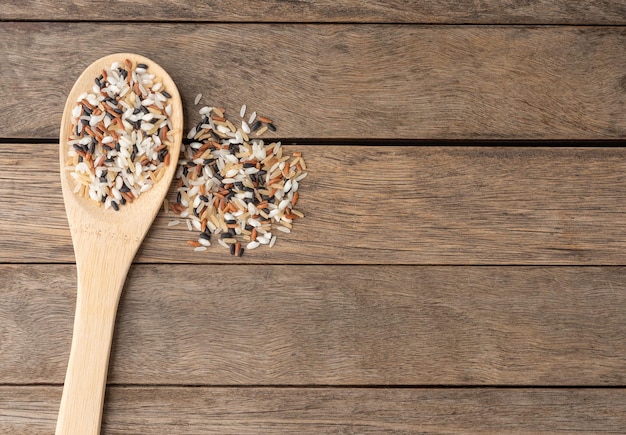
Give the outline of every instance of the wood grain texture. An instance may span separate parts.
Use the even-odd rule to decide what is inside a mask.
[[[598,386],[623,385],[626,381],[626,320],[622,314],[626,301],[626,269],[613,267],[422,267],[398,266],[247,266],[139,265],[132,267],[120,303],[110,362],[109,383],[117,384],[248,385],[510,385]],[[0,288],[0,384],[62,383],[69,349],[75,297],[75,277],[72,265],[3,265],[0,270],[3,279]]]
[[[280,137],[303,138],[508,139],[626,139],[626,27],[537,27],[334,25],[134,24],[19,22],[0,22],[0,48],[6,55],[0,66],[2,81],[0,136],[7,138],[57,138],[63,101],[79,72],[99,56],[137,46],[137,41],[142,41],[141,53],[161,64],[175,80],[184,99],[187,127],[198,122],[193,101],[198,92],[204,95],[203,103],[222,106],[235,113],[243,103],[275,119]],[[93,49],[93,40],[106,40],[106,48]]]
[[[0,6],[0,409],[0,434],[50,434],[55,428],[69,351],[76,296],[76,268],[59,185],[57,144],[63,102],[80,71],[98,57],[130,49],[158,61],[175,79],[184,101],[186,129],[197,123],[195,95],[204,94],[201,104],[224,106],[234,116],[242,103],[275,120],[279,137],[306,156],[311,175],[301,185],[300,208],[308,215],[272,249],[250,251],[240,260],[215,247],[198,256],[185,243],[189,234],[182,227],[166,228],[172,216],[160,213],[129,273],[115,329],[102,434],[299,433],[564,433],[626,433],[626,253],[625,148],[592,148],[607,143],[626,144],[626,0],[547,0],[339,1],[143,0],[114,2],[5,0]],[[589,148],[484,147],[492,140],[540,140],[549,147],[570,139]]]
[[[236,0],[213,2],[201,0],[165,0],[156,3],[148,0],[116,3],[114,9],[105,2],[91,2],[83,0],[63,1],[41,0],[24,7],[24,3],[17,0],[7,0],[0,6],[0,20],[62,20],[133,21],[141,20],[158,21],[277,22],[376,22],[400,23],[495,24],[624,24],[626,20],[626,3],[622,0],[588,0],[573,2],[562,0],[549,1],[491,0],[478,2],[469,0],[448,0],[433,2],[422,0],[408,2],[400,0],[380,0],[361,2],[353,0],[301,2],[292,1],[262,0],[251,2]]]
[[[281,234],[275,248],[250,251],[243,260],[247,263],[370,264],[620,264],[626,263],[626,205],[625,148],[570,148],[370,146],[290,146],[284,149],[303,151],[310,175],[302,181],[299,207],[307,217],[295,223],[291,235]],[[73,262],[74,258],[57,173],[58,148],[54,145],[20,144],[2,144],[0,150],[0,262]],[[161,211],[138,254],[137,262],[231,263],[236,260],[217,244],[204,253],[194,252],[185,242],[196,233],[189,233],[184,225],[168,229],[168,223],[176,216]]]
[[[248,388],[136,387],[108,387],[102,435],[137,433],[146,434],[257,434],[261,433],[338,434],[352,433],[367,434],[394,434],[423,433],[433,434],[466,433],[529,434],[543,433],[622,434],[626,431],[626,390],[622,389],[429,389],[280,388]],[[0,388],[0,434],[49,434],[54,427],[55,411],[60,395],[59,387],[4,387]]]

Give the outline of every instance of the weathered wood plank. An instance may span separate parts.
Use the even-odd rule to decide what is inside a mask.
[[[532,2],[509,0],[492,0],[477,2],[469,0],[447,0],[435,2],[425,1],[380,0],[363,2],[353,0],[302,2],[289,2],[273,0],[262,0],[251,2],[238,0],[222,1],[218,3],[202,1],[165,0],[157,3],[146,0],[140,0],[115,4],[114,11],[107,2],[39,0],[26,7],[18,0],[4,1],[0,9],[0,20],[65,20],[134,21],[140,20],[159,21],[276,22],[359,22],[390,23],[501,24],[624,24],[626,20],[626,3],[622,0],[615,1],[603,0],[570,2],[565,0],[541,0]]]
[[[303,150],[310,174],[302,183],[299,207],[307,216],[295,223],[291,235],[281,234],[275,248],[251,251],[244,261],[254,263],[466,264],[626,264],[626,251],[625,148],[414,147],[322,146],[286,146],[287,150]],[[72,262],[74,258],[59,186],[57,145],[3,144],[0,149],[0,262]],[[193,252],[185,242],[196,233],[187,232],[185,224],[174,228],[166,227],[175,215],[160,213],[137,258],[139,262],[233,263],[234,258],[216,243],[205,253]]]
[[[197,123],[193,101],[197,93],[204,93],[206,102],[237,111],[242,103],[276,119],[281,137],[304,138],[549,139],[624,139],[626,135],[626,77],[626,27],[547,27],[328,25],[133,24],[54,23],[40,22],[0,22],[0,49],[6,55],[1,64],[0,136],[11,138],[56,138],[64,100],[78,74],[93,60],[111,52],[125,51],[141,42],[141,52],[164,66],[178,84],[185,102],[186,126]],[[93,40],[106,41],[106,49],[93,49]]]
[[[613,267],[428,267],[392,266],[232,266],[221,268],[190,265],[139,265],[132,267],[120,307],[112,351],[109,380],[113,384],[256,385],[514,385],[597,386],[624,385],[626,378],[626,320],[622,312],[626,302],[626,269]],[[0,289],[0,383],[62,383],[69,353],[75,294],[75,274],[73,265],[2,265]]]
[[[411,388],[407,389],[369,388],[228,388],[180,387],[111,387],[107,389],[102,430],[103,435],[135,433],[150,434],[183,434],[187,435],[213,433],[226,434],[290,433],[309,434],[330,433],[389,434],[408,433],[474,433],[529,434],[543,433],[622,434],[626,429],[626,389],[500,389],[496,388],[456,389]],[[57,409],[61,393],[60,387],[5,387],[0,387],[0,432],[8,434],[50,434],[54,429]]]

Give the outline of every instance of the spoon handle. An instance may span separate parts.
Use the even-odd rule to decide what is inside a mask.
[[[99,434],[100,430],[110,351],[118,302],[128,269],[121,263],[117,268],[101,267],[83,267],[78,263],[78,283],[77,300],[73,331],[72,343],[55,435],[86,435]]]

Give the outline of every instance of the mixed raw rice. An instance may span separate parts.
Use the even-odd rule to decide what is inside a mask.
[[[115,63],[104,68],[99,76],[95,77],[91,92],[84,92],[78,98],[72,113],[72,126],[66,168],[76,182],[74,192],[91,199],[107,209],[112,208],[117,211],[121,205],[132,202],[142,193],[148,190],[161,179],[170,160],[169,148],[174,138],[170,118],[173,107],[167,102],[171,97],[160,78],[148,72],[148,65],[127,60]]]
[[[169,222],[168,226],[176,226],[184,222],[188,230],[197,233],[197,237],[187,242],[197,251],[207,250],[213,238],[233,255],[240,256],[247,250],[251,250],[263,245],[272,247],[276,241],[278,232],[290,233],[294,220],[304,217],[303,213],[295,209],[299,198],[299,182],[307,176],[305,161],[300,152],[284,153],[280,141],[266,143],[258,137],[268,130],[276,131],[272,120],[253,113],[246,119],[246,105],[240,109],[240,125],[236,126],[227,118],[224,109],[206,106],[198,110],[202,120],[188,132],[187,143],[183,144],[176,174],[176,199],[169,204],[169,209],[181,218]],[[194,102],[198,103],[202,97],[199,93]]]

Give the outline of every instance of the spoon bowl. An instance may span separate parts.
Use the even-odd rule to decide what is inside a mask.
[[[77,300],[72,343],[55,434],[98,434],[100,429],[111,343],[118,303],[129,268],[164,200],[175,172],[182,140],[183,116],[181,99],[174,82],[164,69],[149,59],[133,53],[117,53],[98,59],[85,69],[75,83],[66,101],[60,132],[60,158],[62,191],[76,259],[77,271]],[[120,207],[118,211],[103,206],[90,198],[73,192],[77,182],[66,168],[66,161],[70,145],[68,139],[72,130],[72,113],[80,94],[91,91],[95,78],[101,74],[102,70],[117,61],[123,64],[127,58],[134,64],[148,64],[148,71],[162,80],[163,88],[171,97],[167,102],[173,106],[170,118],[173,139],[169,147],[169,162],[162,177],[132,202]]]

